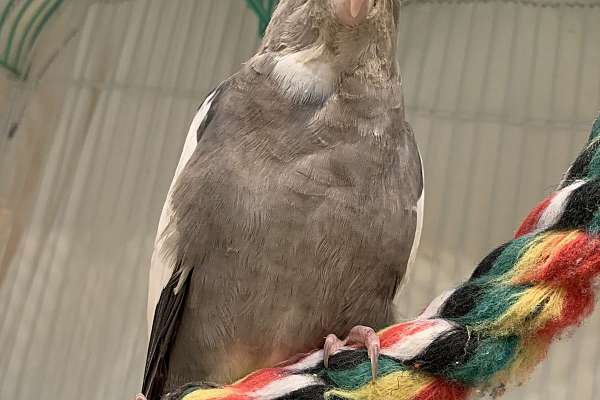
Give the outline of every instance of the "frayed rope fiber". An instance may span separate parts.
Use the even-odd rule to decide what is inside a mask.
[[[229,386],[217,387],[190,384],[166,398],[181,400],[376,400],[462,400],[480,391],[500,396],[508,385],[523,382],[538,363],[543,360],[552,341],[568,328],[577,326],[592,311],[594,304],[593,280],[600,274],[600,121],[599,116],[586,147],[567,172],[557,191],[539,204],[524,221],[513,240],[492,251],[477,267],[470,279],[456,289],[447,292],[435,299],[417,319],[392,326],[379,332],[381,347],[378,378],[372,383],[369,357],[363,349],[345,348],[331,358],[329,368],[324,368],[322,351],[304,355],[277,367],[260,370]]]

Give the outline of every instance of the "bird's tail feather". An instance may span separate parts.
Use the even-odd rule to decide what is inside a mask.
[[[182,269],[178,265],[175,272],[161,293],[161,295],[155,311],[149,344],[142,388],[142,392],[148,400],[159,400],[164,393],[169,359],[172,341],[174,340],[178,327],[182,310],[189,285],[189,279],[184,280],[181,290],[175,291],[179,284]]]

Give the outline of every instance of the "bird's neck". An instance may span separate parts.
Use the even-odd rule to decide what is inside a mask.
[[[367,46],[359,52],[344,51],[339,49],[335,54],[324,45],[316,45],[300,51],[268,55],[270,66],[268,76],[284,96],[300,103],[322,102],[337,93],[353,93],[360,96],[392,85],[399,80],[397,64],[393,55],[379,53],[377,48]]]

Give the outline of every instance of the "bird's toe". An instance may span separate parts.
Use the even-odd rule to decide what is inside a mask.
[[[372,328],[364,326],[357,326],[352,328],[345,342],[349,345],[359,345],[366,348],[368,353],[371,364],[372,379],[374,380],[377,378],[378,370],[378,360],[381,346],[379,337],[375,331]]]
[[[329,365],[329,360],[330,356],[336,353],[341,348],[346,345],[346,340],[342,341],[335,334],[331,334],[326,337],[324,347],[324,351],[323,355],[324,359],[324,365],[327,369]]]

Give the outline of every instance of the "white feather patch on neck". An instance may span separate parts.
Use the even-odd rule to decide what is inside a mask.
[[[283,91],[284,95],[290,98],[295,102],[300,103],[308,103],[317,101],[321,101],[330,96],[334,91],[338,77],[331,65],[323,61],[324,55],[321,47],[316,47],[299,52],[283,55],[276,60],[276,64],[272,72],[272,78]]]

